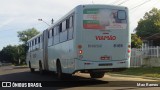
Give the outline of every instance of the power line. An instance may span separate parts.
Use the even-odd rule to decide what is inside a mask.
[[[157,0],[158,1],[154,1],[153,5],[150,7],[147,8],[147,10],[146,8],[144,12],[146,12],[150,10],[152,6],[156,5],[156,3],[157,5],[159,1]],[[139,13],[138,15],[137,13],[135,17],[134,15],[134,19],[139,18],[144,18],[139,16],[143,16]],[[132,14],[133,15],[135,11],[130,13]]]
[[[132,10],[145,4],[150,1],[152,0],[147,0],[149,1],[146,1],[130,9],[131,10]]]
[[[129,1],[130,0],[125,0],[120,3],[117,5],[121,5]]]
[[[155,0],[152,6],[148,8],[144,10],[146,11],[145,12],[150,10],[150,8],[153,8],[151,7],[157,4],[158,4],[159,1],[157,0],[156,2]],[[130,12],[132,13],[136,12],[134,11],[136,10],[132,11]],[[132,10],[133,10],[133,9],[132,8]]]
[[[113,2],[109,4],[115,4],[123,0],[116,0]]]

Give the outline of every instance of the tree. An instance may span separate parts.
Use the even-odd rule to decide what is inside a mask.
[[[142,47],[142,42],[141,38],[136,35],[137,34],[132,34],[131,37],[131,47],[134,48],[138,48]]]
[[[32,29],[28,29],[23,31],[18,31],[18,33],[17,31],[20,42],[23,42],[23,44],[22,44],[17,47],[18,55],[18,62],[19,64],[23,64],[24,63],[26,58],[27,46],[26,45],[27,41],[36,35],[40,33],[34,28],[30,28]]]
[[[15,63],[18,62],[18,57],[17,48],[16,44],[15,46],[7,45],[9,46],[4,47],[0,53],[1,53],[0,56],[2,61],[7,62]]]
[[[20,45],[17,46],[18,51],[17,49],[18,53],[18,64],[23,64],[25,62],[26,56],[26,51],[25,47],[26,49],[26,44],[22,44]]]
[[[10,62],[14,64],[23,64],[25,62],[26,54],[26,46],[27,48],[26,44],[27,40],[31,39],[33,37],[39,33],[35,28],[31,28],[33,29],[28,29],[23,31],[19,31],[17,32],[18,34],[19,39],[22,43],[23,41],[23,44],[13,46],[9,45],[3,48],[0,52],[0,61],[5,62]]]
[[[139,20],[138,25],[136,29],[136,34],[142,38],[145,38],[152,35],[156,33],[159,33],[160,31],[160,10],[156,9],[158,8],[154,8],[150,11],[145,13],[145,14],[142,20],[141,18],[140,21]]]
[[[25,45],[27,41],[36,35],[40,33],[34,28],[30,28],[32,29],[28,29],[23,31],[18,31],[18,33],[17,31],[20,42],[23,42]]]

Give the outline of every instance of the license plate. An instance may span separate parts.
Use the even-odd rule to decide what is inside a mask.
[[[112,63],[101,63],[103,64],[99,64],[99,66],[112,66]]]

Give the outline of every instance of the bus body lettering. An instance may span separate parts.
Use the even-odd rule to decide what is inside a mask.
[[[96,40],[116,40],[116,36],[115,36],[109,35],[111,36],[96,36]]]

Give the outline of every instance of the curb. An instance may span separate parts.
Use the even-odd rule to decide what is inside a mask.
[[[147,79],[154,80],[160,80],[160,78],[156,78],[143,76],[139,76],[129,75],[115,74],[108,73],[108,75],[113,76],[126,77],[139,78]]]
[[[29,68],[27,66],[14,66],[13,69],[18,69]]]

